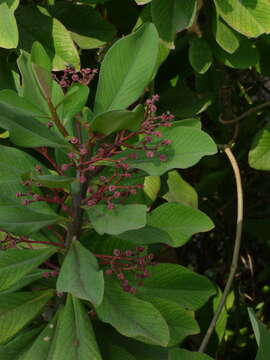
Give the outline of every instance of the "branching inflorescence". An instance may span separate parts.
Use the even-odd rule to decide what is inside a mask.
[[[88,131],[88,140],[83,143],[80,138],[71,134],[68,139],[74,149],[66,154],[67,162],[58,164],[46,146],[35,149],[46,158],[58,175],[64,177],[71,171],[75,174],[77,183],[86,188],[84,195],[80,201],[79,207],[91,208],[99,204],[106,204],[108,210],[113,210],[119,204],[124,204],[126,198],[135,194],[143,189],[143,183],[131,182],[133,176],[137,178],[146,176],[141,170],[130,167],[129,160],[135,160],[142,155],[147,159],[154,159],[164,163],[168,157],[162,153],[162,148],[171,144],[171,140],[163,138],[160,128],[165,127],[171,127],[174,116],[168,112],[158,116],[156,114],[159,95],[153,95],[150,99],[146,100],[144,118],[137,131],[120,130],[113,136],[107,136],[91,131],[91,124],[86,124],[77,119],[78,125]],[[153,254],[141,255],[145,248],[137,247],[136,249],[123,252],[115,248],[114,255],[95,255],[106,269],[106,274],[116,276],[121,282],[124,291],[135,293],[137,289],[131,285],[126,277],[126,272],[133,273],[138,285],[142,284],[139,280],[149,276],[147,266],[152,264]],[[47,187],[39,183],[35,177],[44,175],[42,167],[38,164],[35,169],[35,174],[30,174],[28,178],[22,182],[27,191],[16,193],[17,198],[23,197],[22,204],[26,206],[36,202],[44,202],[55,205],[60,213],[69,218],[70,222],[76,216],[71,205],[71,195],[66,189]],[[87,86],[91,81],[98,70],[86,68],[77,73],[73,67],[68,67],[60,74],[53,74],[53,78],[58,82],[65,91],[74,83],[78,82]],[[60,242],[53,242],[52,245],[64,247],[67,231],[55,231]],[[32,240],[25,237],[12,237],[13,246],[20,242],[31,244]],[[49,128],[53,128],[57,123],[50,122]]]

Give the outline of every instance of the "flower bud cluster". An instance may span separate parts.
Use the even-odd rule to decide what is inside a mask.
[[[89,85],[93,78],[94,78],[95,74],[97,74],[98,70],[94,68],[82,68],[78,73],[76,70],[73,66],[67,66],[63,71],[59,72],[60,71],[54,72],[52,73],[53,79],[58,82],[60,86],[64,89],[66,89],[70,87],[73,83],[80,83],[84,85]]]
[[[107,265],[107,268],[104,273],[108,276],[113,276],[121,282],[121,285],[124,291],[135,294],[137,290],[137,286],[143,286],[143,280],[151,275],[147,267],[150,266],[154,266],[156,263],[153,262],[154,254],[145,254],[145,247],[136,247],[136,250],[130,250],[122,251],[118,249],[113,250],[114,256],[106,256],[99,255],[102,259],[102,264]],[[132,274],[133,279],[130,280],[130,274]],[[132,285],[135,279],[136,286]]]

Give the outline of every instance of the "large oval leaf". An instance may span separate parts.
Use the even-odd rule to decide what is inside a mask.
[[[2,344],[6,342],[18,332],[38,314],[53,295],[53,291],[49,290],[48,291],[28,293],[17,293],[0,295],[0,343]]]
[[[267,0],[225,0],[214,0],[217,10],[221,17],[233,28],[244,35],[251,37],[257,37],[262,34],[270,32],[270,2]]]
[[[35,250],[19,249],[9,249],[5,251],[0,251],[0,292],[8,288],[19,281],[21,279],[27,274],[29,273],[42,263],[54,253],[55,249],[50,248],[48,249]]]
[[[118,283],[110,278],[106,280],[104,300],[101,305],[96,308],[97,314],[103,322],[109,323],[117,329],[122,334],[129,337],[138,337],[159,345],[166,346],[169,341],[169,329],[164,319],[158,310],[151,304],[136,298],[134,295],[124,292]]]
[[[87,209],[87,213],[92,225],[97,232],[101,235],[105,233],[113,235],[117,235],[123,232],[144,227],[146,223],[146,212],[147,208],[145,205],[137,204],[130,204],[126,205],[117,205],[112,209],[108,209],[107,205],[97,205],[89,209]]]
[[[60,292],[67,292],[81,299],[87,300],[95,304],[100,304],[102,301],[104,290],[104,283],[103,274],[99,267],[96,259],[92,253],[81,245],[79,241],[75,241],[70,248],[68,253],[63,262],[57,282],[57,290]]]
[[[253,168],[257,169],[258,170],[270,170],[270,125],[267,125],[266,127],[259,131],[257,135],[254,138],[251,149],[249,152],[249,158],[248,156],[249,165]]]
[[[5,0],[7,1],[2,0],[1,2],[0,0],[0,12],[1,16],[0,27],[0,35],[1,33],[0,42],[0,47],[11,49],[12,48],[16,48],[18,44],[18,30],[15,15],[14,17],[14,12],[18,5],[19,5],[19,1],[17,0]]]
[[[117,110],[124,109],[135,101],[141,94],[151,79],[157,59],[159,46],[158,43],[158,35],[154,25],[149,23],[144,25],[133,34],[129,35],[115,43],[109,50],[105,56],[101,66],[100,75],[96,97],[94,110],[96,114],[110,110]]]
[[[153,21],[157,27],[160,37],[169,47],[173,47],[173,43],[176,33],[192,25],[196,13],[197,7],[197,1],[195,0],[186,1],[172,0],[153,0],[151,4],[151,10]]]
[[[147,224],[151,226],[155,227],[164,231],[170,236],[171,240],[170,245],[176,247],[180,246],[187,242],[192,235],[199,232],[203,232],[211,230],[214,226],[214,225],[210,218],[205,214],[199,210],[183,204],[181,203],[167,203],[160,206],[155,209],[148,215]]]
[[[150,269],[150,276],[143,281],[143,286],[138,288],[137,292],[138,296],[144,300],[150,300],[154,298],[159,298],[174,302],[188,309],[196,310],[205,304],[209,297],[215,293],[215,289],[207,278],[193,272],[182,266],[174,264],[164,264],[159,264]]]

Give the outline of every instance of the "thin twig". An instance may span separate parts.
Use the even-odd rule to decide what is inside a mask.
[[[231,120],[223,120],[220,116],[219,118],[219,122],[226,125],[237,123],[241,120],[250,115],[268,106],[270,106],[270,101],[268,101],[264,103],[257,106],[251,108],[239,116]]]
[[[237,161],[234,156],[232,152],[230,147],[225,147],[224,151],[228,158],[232,166],[235,178],[237,191],[237,220],[235,242],[232,262],[231,264],[229,276],[221,299],[216,311],[211,322],[203,340],[198,351],[202,353],[204,352],[207,346],[211,336],[215,328],[215,326],[224,306],[231,287],[233,282],[237,267],[239,257],[239,253],[241,241],[242,232],[243,214],[243,192],[242,185],[241,176]]]

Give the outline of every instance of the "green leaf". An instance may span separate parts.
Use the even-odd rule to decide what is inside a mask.
[[[241,69],[246,69],[252,66],[255,66],[259,61],[259,53],[255,45],[251,40],[244,37],[238,34],[239,46],[235,51],[235,52],[231,54],[216,46],[213,47],[213,50],[216,57],[227,66],[234,68]]]
[[[262,34],[270,32],[270,4],[268,0],[244,0],[240,1],[236,0],[214,0],[217,10],[218,14],[233,28],[237,31],[248,37],[257,37]]]
[[[128,352],[128,351],[121,347],[116,345],[111,345],[109,348],[109,352],[110,352],[108,360],[136,360],[136,358]]]
[[[79,83],[74,83],[68,90],[65,95],[65,96],[57,106],[61,105],[62,109],[61,108],[61,112],[59,115],[61,119],[63,124],[66,125],[76,114],[80,112],[86,103],[89,95],[89,87],[85,85],[83,85]]]
[[[254,138],[252,144],[250,152],[249,150],[248,161],[250,166],[255,169],[260,170],[270,170],[270,124],[268,124],[261,130],[256,134]]]
[[[43,269],[37,269],[31,273],[29,273],[26,275],[25,275],[18,281],[12,286],[7,289],[3,291],[1,291],[1,294],[6,294],[15,292],[25,287],[34,282],[43,278],[44,273],[45,273],[49,270]]]
[[[18,30],[15,15],[14,17],[14,12],[19,4],[19,0],[0,0],[0,12],[1,16],[0,27],[0,35],[1,33],[0,42],[0,47],[7,48],[7,49],[16,48],[18,44]]]
[[[48,122],[48,117],[50,117],[50,112],[48,104],[43,95],[38,82],[37,77],[34,71],[32,62],[30,54],[29,54],[21,50],[21,54],[18,59],[17,62],[20,72],[22,79],[22,85],[19,89],[19,95],[25,100],[32,105],[32,107],[38,110],[38,114],[41,114],[41,116],[47,115],[46,122]],[[56,86],[57,85],[55,81]]]
[[[268,360],[270,351],[270,333],[266,328],[256,317],[254,312],[252,308],[248,308],[248,312],[253,329],[259,349],[255,360]]]
[[[193,272],[182,266],[174,264],[167,264],[163,263],[155,266],[150,269],[150,276],[143,281],[143,286],[138,288],[137,291],[138,296],[144,300],[148,301],[153,299],[158,298],[177,303],[185,308],[192,310],[196,310],[205,304],[209,297],[215,293],[215,289],[207,278]]]
[[[160,97],[159,108],[160,111],[167,111],[168,109],[176,116],[180,118],[193,117],[198,114],[206,110],[212,101],[210,94],[198,94],[198,92],[193,91],[180,79],[175,87],[171,87],[162,92]]]
[[[41,264],[48,258],[55,253],[55,249],[28,250],[24,249],[8,249],[8,250],[0,252],[0,292],[8,288],[17,282]]]
[[[107,205],[97,205],[93,207],[86,209],[88,217],[89,218],[94,229],[101,235],[105,233],[113,235],[117,235],[121,233],[129,230],[136,229],[143,227],[146,223],[146,212],[147,208],[145,205],[137,204],[129,204],[127,205],[115,205],[115,208],[111,209],[108,209]]]
[[[63,24],[56,19],[41,13],[42,8],[36,8],[28,6],[20,6],[16,12],[16,16],[19,28],[21,47],[26,51],[30,52],[33,42],[37,41],[40,42],[52,59],[54,70],[62,70],[67,64],[71,64],[78,70],[80,66],[80,61],[79,56],[70,34]]]
[[[57,290],[60,292],[67,292],[81,299],[87,300],[95,304],[100,304],[102,301],[104,290],[104,283],[103,272],[99,268],[98,263],[94,255],[77,241],[74,241],[66,256],[60,271],[57,282]]]
[[[134,245],[148,245],[154,243],[159,243],[170,244],[172,240],[168,233],[160,229],[150,226],[146,225],[146,226],[140,229],[127,231],[123,233],[118,235],[118,237],[124,240],[134,243]]]
[[[90,6],[79,4],[72,4],[65,1],[57,1],[54,6],[50,6],[47,8],[50,13],[64,24],[71,33],[72,39],[83,49],[90,49],[100,47],[113,39],[116,34],[116,30],[114,26],[103,18],[100,13]]]
[[[214,23],[214,32],[215,38],[220,47],[224,50],[231,54],[235,52],[239,46],[239,37],[219,16],[215,16]]]
[[[40,184],[49,188],[64,188],[71,184],[75,179],[76,178],[71,177],[56,175],[41,175],[31,174],[31,179]]]
[[[10,132],[10,138],[12,142],[19,146],[24,147],[41,147],[43,146],[64,148],[69,147],[69,144],[62,138],[55,133],[50,131],[45,125],[36,120],[32,113],[22,109],[15,108],[4,102],[0,100],[0,126]]]
[[[102,360],[95,337],[94,333],[88,314],[79,300],[74,297],[69,296],[66,304],[62,312],[60,313],[55,333],[48,357],[50,360],[74,360],[91,359]]]
[[[174,346],[182,342],[187,336],[197,334],[201,331],[195,319],[193,313],[188,311],[181,307],[177,304],[173,302],[158,298],[154,298],[156,299],[151,299],[151,303],[158,309],[166,321],[169,327],[170,333],[170,341],[168,346]]]
[[[146,194],[151,200],[153,203],[157,198],[158,194],[161,188],[161,180],[159,176],[146,176],[145,179],[144,183],[144,187],[143,189]]]
[[[43,46],[38,42],[34,42],[31,51],[31,57],[32,67],[34,71],[34,74],[36,78],[40,88],[43,94],[46,99],[51,99],[52,95],[52,87],[53,81],[51,72],[52,70],[52,61],[50,57],[47,53]]]
[[[38,117],[43,116],[44,112],[42,111],[32,103],[30,102],[25,98],[18,95],[15,91],[6,89],[7,90],[1,90],[0,93],[0,101],[9,105],[15,108],[22,109],[30,112],[34,115]]]
[[[132,111],[124,110],[114,110],[102,113],[96,116],[91,123],[91,127],[92,131],[104,134],[104,135],[108,135],[115,132],[125,129],[132,131],[135,131],[139,129],[140,125],[144,119],[144,107],[141,105],[137,107]]]
[[[56,321],[58,316],[58,312],[54,317],[43,330],[35,340],[31,344],[20,360],[33,360],[37,359],[42,360],[47,360],[48,358],[48,354],[52,341],[55,331]]]
[[[6,344],[4,345],[0,345],[0,358],[3,360],[22,360],[21,354],[29,347],[37,335],[40,331],[40,328],[36,328],[27,332],[24,332],[17,336]]]
[[[201,74],[204,74],[210,67],[212,63],[212,53],[210,48],[208,44],[203,38],[200,38],[193,36],[190,41],[189,56],[189,60],[192,66],[195,71]]]
[[[184,349],[171,349],[169,352],[169,356],[168,360],[214,360],[214,359],[205,354],[196,352],[192,352]]]
[[[39,314],[44,306],[49,300],[53,295],[53,291],[49,290],[47,291],[28,293],[17,293],[0,295],[0,344],[3,344],[11,338],[27,324],[35,317]]]
[[[176,33],[181,31],[191,26],[194,20],[197,8],[197,1],[195,0],[186,1],[170,0],[153,0],[151,4],[151,10],[153,21],[157,28],[161,39],[170,47],[174,48],[173,43]]]
[[[135,0],[138,6],[139,5],[144,5],[152,1],[153,0]]]
[[[151,79],[154,71],[159,49],[157,32],[153,24],[148,23],[139,28],[136,32],[116,42],[109,50],[106,54],[102,63],[100,73],[94,109],[96,114],[111,110],[119,110],[124,109],[138,99]]]
[[[199,210],[183,204],[181,203],[167,203],[160,206],[155,209],[148,215],[147,224],[162,230],[168,233],[171,238],[171,241],[169,245],[176,247],[182,246],[184,244],[190,239],[190,237],[196,233],[209,231],[213,229],[214,225],[210,218],[205,214]]]
[[[89,317],[83,306],[78,299],[68,296],[66,304],[57,316],[43,331],[28,351],[23,358],[23,360],[48,360],[80,360],[85,359],[102,360],[96,341],[95,337]]]
[[[47,214],[31,210],[25,206],[13,205],[2,205],[0,199],[0,228],[8,232],[13,233],[17,235],[26,236],[37,231],[46,226],[54,224],[60,221],[61,217],[56,214]]]
[[[104,298],[102,304],[95,309],[100,319],[104,322],[111,324],[117,331],[126,336],[139,338],[143,341],[149,341],[158,345],[166,346],[169,341],[169,331],[168,326],[158,310],[151,304],[136,298],[134,295],[123,291],[118,282],[111,279],[106,279]]]
[[[167,181],[169,189],[169,192],[163,196],[168,202],[178,202],[196,208],[198,207],[198,196],[196,191],[190,184],[185,181],[177,171],[172,171],[168,173],[168,179]]]
[[[198,162],[203,156],[215,154],[217,150],[215,144],[208,134],[205,133],[199,129],[191,127],[178,126],[171,128],[159,128],[163,139],[168,139],[172,141],[172,144],[159,147],[158,151],[153,158],[148,159],[143,151],[127,150],[120,156],[125,156],[134,153],[137,155],[137,159],[127,159],[127,163],[132,167],[141,169],[153,176],[159,176],[171,169],[178,168],[186,168],[192,166]],[[159,161],[159,155],[161,154],[165,155],[167,159],[166,161]],[[152,142],[153,145],[160,143],[160,138]]]

